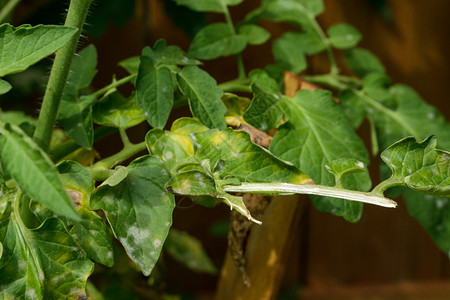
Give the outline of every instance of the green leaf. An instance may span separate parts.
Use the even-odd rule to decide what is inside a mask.
[[[173,196],[163,187],[170,178],[161,160],[154,156],[144,156],[135,160],[128,166],[129,175],[116,186],[103,185],[98,188],[91,198],[91,205],[93,209],[103,209],[116,237],[124,247],[128,255],[139,267],[145,276],[149,275],[159,257],[163,245],[172,223],[172,212],[175,205]]]
[[[101,125],[126,129],[127,128],[135,126],[145,120],[145,116],[144,113],[136,101],[136,98],[134,94],[130,97],[126,98],[117,91],[108,95],[103,99],[95,104],[93,107],[93,115],[95,123]]]
[[[2,111],[0,108],[0,120],[4,123],[9,123],[13,124],[17,126],[21,125],[23,123],[28,123],[33,125],[33,127],[36,123],[36,119],[28,115],[27,115],[22,111]]]
[[[4,125],[0,123],[0,158],[3,170],[11,176],[25,193],[35,200],[43,204],[56,213],[73,219],[78,220],[79,218],[63,185],[60,177],[56,169],[51,161],[45,153],[24,133],[16,126],[8,124]]]
[[[51,25],[39,25],[34,27],[28,26],[22,26],[15,28],[9,24],[2,24],[0,27],[0,47],[1,51],[0,60],[0,78],[8,74],[17,73],[23,71],[33,64],[55,52],[66,44],[72,36],[76,33],[78,29],[63,26]]]
[[[158,68],[154,66],[152,59],[142,55],[136,83],[136,90],[137,102],[144,112],[148,122],[152,127],[163,128],[165,125],[168,119],[173,106],[174,96],[174,91],[171,71],[165,67]]]
[[[379,59],[369,51],[365,49],[359,48],[355,48],[347,51],[345,56],[345,60],[348,65],[355,74],[361,77],[363,77],[368,74],[373,72],[380,73],[385,73],[385,69]]]
[[[246,36],[236,35],[228,25],[224,23],[215,23],[205,27],[197,33],[190,46],[188,53],[194,57],[207,60],[239,53],[246,47],[247,41]]]
[[[355,159],[341,158],[332,161],[326,164],[325,167],[335,178],[335,186],[342,187],[341,179],[344,175],[349,174],[363,172],[365,171],[365,164]]]
[[[301,44],[301,50],[305,53],[309,55],[311,55],[319,53],[325,50],[327,46],[325,41],[314,31],[311,31],[305,30],[305,32],[299,34],[298,36],[299,44]]]
[[[272,50],[275,58],[276,63],[286,70],[291,71],[295,73],[299,73],[307,68],[307,64],[305,56],[302,50],[302,42],[301,35],[297,33],[293,32],[288,32],[283,35],[278,39],[274,41]]]
[[[339,158],[351,157],[360,161],[366,165],[370,162],[366,149],[363,143],[353,130],[351,125],[343,113],[340,106],[332,99],[330,92],[321,90],[300,90],[294,98],[283,98],[284,111],[288,122],[280,127],[270,145],[270,150],[276,155],[292,163],[297,167],[308,174],[316,183],[324,185],[333,185],[333,176],[326,171],[325,164]],[[362,211],[361,203],[351,202],[339,199],[325,198],[314,198],[313,202],[319,210],[329,212],[341,216],[350,221],[356,221],[360,218]],[[371,185],[370,179],[367,173],[348,175],[343,180],[343,186],[348,189],[368,190]]]
[[[216,275],[218,271],[207,254],[200,241],[186,232],[174,229],[171,229],[165,245],[165,251],[177,261],[195,272]]]
[[[256,25],[251,24],[249,25],[244,25],[238,28],[238,34],[242,36],[245,36],[248,44],[253,45],[259,45],[264,43],[270,38],[270,34],[268,31],[261,27]]]
[[[75,140],[81,146],[88,149],[92,148],[94,134],[92,114],[92,106],[96,100],[95,96],[81,97],[79,95],[80,91],[88,87],[91,83],[94,77],[97,72],[96,68],[97,62],[97,53],[94,45],[89,45],[75,56],[72,63],[65,88],[62,97],[59,109],[58,120],[59,124],[64,128],[67,135]]]
[[[17,215],[12,214],[7,218],[0,220],[0,240],[3,245],[3,254],[0,260],[0,286],[2,286],[0,293],[1,299],[61,299],[85,297],[85,288],[87,279],[93,270],[94,265],[90,260],[86,259],[85,255],[76,242],[66,230],[63,223],[55,218],[48,219],[37,229],[29,230],[17,219]]]
[[[138,71],[140,63],[140,56],[134,56],[123,60],[118,63],[119,66],[125,69],[128,73],[133,75],[138,73]]]
[[[347,24],[342,23],[340,24],[336,24],[329,28],[327,32],[329,37],[329,40],[333,47],[340,49],[346,49],[351,48],[357,45],[362,38],[361,34],[356,28],[352,26]]]
[[[168,46],[165,40],[161,39],[155,43],[152,49],[148,48],[144,49],[143,54],[151,58],[157,66],[164,65],[200,65],[201,62],[193,58],[185,53],[180,47],[172,45]]]
[[[179,86],[183,94],[188,97],[190,109],[193,115],[199,119],[202,123],[210,128],[216,128],[223,129],[226,127],[225,116],[226,108],[221,99],[223,92],[217,85],[216,81],[206,72],[195,66],[188,66],[183,69],[177,76]]]
[[[12,88],[11,84],[8,84],[10,83],[4,80],[0,79],[0,95],[4,94],[10,91]]]
[[[389,166],[392,172],[392,177],[387,181],[392,181],[397,185],[402,183],[414,190],[425,193],[443,197],[450,197],[450,153],[442,150],[436,149],[437,142],[436,137],[431,136],[418,144],[414,137],[406,138],[392,145],[382,152],[381,157],[385,163]]]
[[[283,116],[283,112],[280,107],[280,94],[277,89],[277,84],[272,78],[267,78],[263,79],[260,79],[252,85],[252,90],[254,94],[254,98],[244,115],[244,119],[252,125],[261,130],[265,131],[276,127],[280,122]]]
[[[118,166],[113,174],[105,180],[102,184],[103,185],[115,186],[117,185],[127,177],[129,173],[129,169],[126,167],[122,166]]]
[[[263,13],[263,17],[270,20],[278,22],[290,22],[301,25],[307,24],[308,26],[312,21],[313,19],[324,11],[324,6],[322,0],[272,0],[267,2]]]
[[[362,95],[363,100],[367,111],[372,118],[374,120],[381,149],[384,149],[401,138],[408,136],[413,136],[417,139],[423,140],[430,135],[436,135],[438,139],[440,147],[444,149],[450,149],[450,125],[439,111],[435,108],[427,104],[414,90],[407,86],[403,85],[396,85],[390,88],[389,92],[393,103],[380,102],[375,99]]]

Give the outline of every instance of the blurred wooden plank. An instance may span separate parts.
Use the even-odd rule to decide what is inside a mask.
[[[254,224],[248,240],[246,252],[247,262],[247,272],[251,286],[247,287],[243,284],[242,275],[237,269],[228,252],[223,266],[217,290],[216,300],[235,300],[246,299],[268,300],[276,298],[283,276],[285,267],[289,262],[289,254],[293,239],[298,239],[299,226],[299,222],[309,202],[307,196],[285,196],[275,197],[269,205],[262,219],[263,224],[259,226]]]

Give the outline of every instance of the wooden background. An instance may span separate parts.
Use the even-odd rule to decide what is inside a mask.
[[[419,298],[450,299],[450,266],[448,256],[440,251],[416,221],[409,217],[403,201],[399,199],[399,207],[395,210],[379,208],[366,205],[361,221],[355,224],[348,223],[340,218],[318,212],[309,204],[296,235],[291,237],[294,241],[283,286],[286,291],[300,285],[300,299],[353,298],[357,299],[400,298],[411,299],[413,294]],[[325,0],[326,11],[319,19],[324,28],[338,22],[347,22],[357,27],[363,34],[364,38],[360,45],[371,50],[381,59],[393,81],[411,85],[430,103],[442,111],[448,120],[450,116],[448,89],[450,81],[450,45],[449,41],[450,25],[450,0],[393,0],[387,1],[394,17],[390,20],[384,20],[371,5],[369,0]],[[124,74],[114,65],[120,60],[140,53],[142,47],[153,44],[156,39],[163,37],[171,44],[177,44],[186,49],[190,39],[182,32],[173,26],[163,12],[161,0],[149,0],[149,11],[143,12],[140,0],[135,18],[124,28],[111,27],[102,39],[86,39],[86,43],[93,42],[99,51],[99,75],[95,83],[99,88],[109,82],[114,73]],[[226,220],[228,213],[227,208],[221,207],[212,210],[193,205],[188,199],[179,199],[174,218],[175,226],[185,230],[202,239],[207,250],[216,262],[220,263],[224,256],[226,239],[209,235],[207,228],[219,220]],[[215,290],[216,281],[214,277],[196,275],[169,260],[169,286],[177,286],[194,293],[210,295]],[[244,59],[247,69],[264,66],[273,60],[269,45],[250,47],[244,52]],[[232,79],[236,74],[233,57],[206,63],[205,68],[220,81]],[[233,8],[232,13],[237,22],[250,10],[258,5],[259,0],[245,0],[243,4]],[[275,38],[291,27],[287,25],[263,23]],[[37,1],[23,1],[22,13],[26,14]],[[315,70],[323,69],[323,63],[315,58],[312,65]],[[211,15],[210,20],[218,20],[221,16]],[[367,131],[363,129],[361,133],[367,141]]]

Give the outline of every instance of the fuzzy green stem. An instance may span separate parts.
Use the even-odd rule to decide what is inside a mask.
[[[0,12],[0,23],[3,23],[7,17],[20,2],[22,0],[10,0],[2,9]]]
[[[333,187],[309,184],[294,184],[276,182],[272,183],[242,183],[236,186],[230,185],[224,187],[223,191],[229,192],[250,193],[267,193],[271,194],[275,193],[282,194],[307,194],[331,197],[377,205],[385,207],[393,208],[397,206],[396,202],[390,199],[378,195],[378,194],[349,190]]]
[[[94,96],[97,98],[98,98],[110,90],[118,87],[135,79],[137,75],[135,74],[133,74],[116,81],[115,81],[99,90],[92,94]]]
[[[48,150],[52,132],[61,100],[61,97],[66,83],[72,60],[77,47],[79,38],[92,0],[71,0],[65,24],[65,26],[78,28],[78,32],[71,39],[66,45],[57,52],[52,68],[40,112],[34,138],[36,142],[44,151]]]
[[[240,53],[236,55],[238,71],[238,79],[242,79],[246,78],[246,73],[245,68],[243,62],[242,56]],[[230,29],[233,35],[236,35],[236,31],[228,8],[226,5],[223,5],[225,20],[226,18],[226,22]]]

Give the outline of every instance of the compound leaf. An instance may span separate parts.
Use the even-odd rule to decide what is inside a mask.
[[[100,209],[104,211],[115,236],[124,247],[128,255],[139,267],[145,276],[149,275],[157,261],[172,222],[172,214],[175,204],[173,195],[166,190],[164,186],[170,177],[161,160],[154,156],[144,156],[135,160],[128,166],[129,172],[126,178],[115,186],[101,185],[92,196],[91,205],[92,209]]]
[[[69,40],[78,30],[77,28],[53,25],[38,25],[34,27],[28,26],[22,26],[15,28],[9,24],[2,24],[0,27],[0,78],[8,74],[17,73],[23,71],[33,64],[55,52],[66,44]]]

